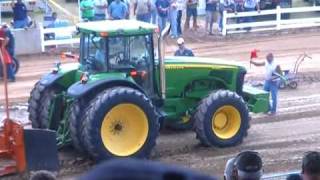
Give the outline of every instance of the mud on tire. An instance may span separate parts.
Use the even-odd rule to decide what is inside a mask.
[[[147,158],[151,152],[156,143],[156,139],[159,133],[160,124],[156,111],[150,100],[142,93],[134,89],[125,87],[117,87],[105,90],[98,94],[91,102],[84,116],[85,116],[83,127],[82,135],[86,149],[92,157],[99,161],[115,157],[128,157]],[[129,136],[120,136],[123,137],[130,137],[126,139],[125,138],[121,139],[115,136],[125,134],[125,133],[140,132],[140,128],[137,132],[138,125],[142,122],[147,131],[141,130],[146,133],[143,136],[143,140],[139,139],[139,147],[134,147],[132,151],[129,152],[130,147],[120,143],[124,141],[129,142],[135,142],[132,144],[137,144],[137,142]],[[124,107],[131,106],[141,110],[137,112],[143,112],[145,118],[133,119],[135,111],[129,112],[123,109],[125,113],[118,113],[122,111],[115,111]],[[111,133],[108,136],[102,137],[103,132]],[[109,140],[114,142],[109,144]],[[137,128],[133,128],[134,125]],[[113,147],[118,147],[114,149]]]
[[[198,107],[194,116],[195,120],[195,130],[197,137],[203,145],[208,146],[227,147],[234,146],[241,143],[246,135],[249,128],[249,121],[250,119],[248,109],[243,99],[238,95],[234,92],[227,90],[220,90],[210,94],[207,98],[203,99],[201,103]],[[220,120],[220,123],[216,122]]]

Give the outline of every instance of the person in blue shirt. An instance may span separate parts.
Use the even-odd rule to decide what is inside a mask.
[[[116,20],[125,19],[127,14],[128,8],[127,10],[127,5],[123,2],[120,1],[122,0],[117,0],[113,1],[110,5],[108,9],[109,13],[110,20],[111,19]]]
[[[15,39],[10,29],[6,23],[4,23],[2,24],[2,28],[5,32],[5,34],[9,39],[9,40],[6,46],[6,48],[8,52],[12,58],[15,56]]]
[[[11,7],[12,5],[13,13],[13,19],[14,23],[13,24],[14,28],[24,28],[28,26],[27,8],[25,4],[21,1],[23,0],[17,0],[17,2],[16,3],[12,2]]]
[[[177,56],[194,56],[193,52],[191,52],[193,51],[185,47],[184,40],[183,38],[178,38],[177,42],[179,49],[177,50],[176,51],[174,55]]]
[[[170,8],[170,4],[169,0],[156,0],[156,3],[155,3],[157,10],[159,19],[158,17],[158,24],[161,32],[164,28],[165,28],[168,17],[169,10]]]

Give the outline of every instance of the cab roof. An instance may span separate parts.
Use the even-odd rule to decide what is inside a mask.
[[[159,29],[158,28],[158,27],[152,24],[134,20],[107,20],[103,21],[99,21],[85,22],[77,24],[78,29],[79,28],[80,32],[85,32],[89,33],[93,32],[98,33],[106,33],[107,36],[128,35],[136,35],[152,33]]]

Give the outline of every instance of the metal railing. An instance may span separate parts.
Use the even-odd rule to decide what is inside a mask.
[[[315,12],[320,11],[320,6],[305,7],[289,8],[282,8],[278,5],[277,8],[272,10],[263,10],[259,12],[257,11],[247,12],[231,13],[223,12],[222,22],[223,26],[222,29],[222,33],[224,36],[228,34],[235,33],[241,33],[246,31],[240,29],[247,28],[253,28],[249,31],[260,31],[277,30],[295,28],[311,27],[320,26],[320,17],[308,17],[304,18],[296,17],[290,17],[290,19],[284,19],[283,17],[289,14],[296,13]],[[239,18],[243,19],[249,17],[254,17],[265,16],[267,15],[274,15],[275,17],[270,20],[266,20],[257,22],[243,22],[237,23],[235,19]]]
[[[80,42],[80,38],[75,36],[76,32],[76,28],[75,26],[71,26],[54,28],[43,28],[42,24],[39,24],[40,28],[41,44],[41,51],[44,52],[46,47],[51,46],[65,45],[69,45],[73,46],[75,44],[79,44]],[[45,38],[49,36],[53,37],[51,38]]]

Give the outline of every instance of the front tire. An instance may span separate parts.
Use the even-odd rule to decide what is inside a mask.
[[[194,117],[195,119],[195,130],[197,137],[203,145],[208,146],[227,147],[234,146],[241,143],[246,135],[249,128],[249,112],[247,107],[243,99],[238,95],[234,92],[227,90],[220,90],[213,93],[203,100],[201,104],[198,107]]]
[[[90,105],[84,116],[85,116],[83,127],[82,135],[85,147],[89,154],[99,161],[115,157],[127,157],[148,158],[151,152],[156,143],[156,139],[158,135],[160,126],[158,121],[158,117],[154,107],[149,99],[142,93],[134,89],[125,87],[117,87],[103,91],[99,94],[90,103]]]

